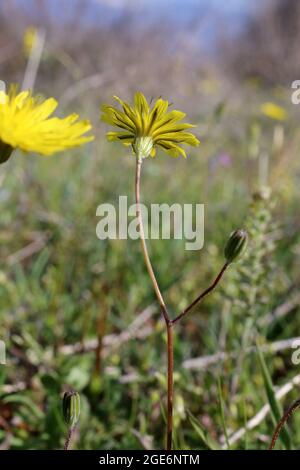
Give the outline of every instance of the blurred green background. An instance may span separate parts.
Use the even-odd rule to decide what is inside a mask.
[[[119,195],[126,195],[133,204],[135,160],[124,147],[105,142],[106,125],[99,123],[100,104],[111,101],[114,93],[129,101],[135,90],[142,90],[150,100],[161,95],[188,114],[188,120],[197,124],[196,133],[202,145],[190,151],[188,160],[173,159],[162,154],[144,163],[142,187],[143,203],[205,203],[205,245],[201,251],[185,251],[184,240],[152,240],[148,245],[163,293],[174,316],[206,288],[223,264],[223,247],[231,231],[242,226],[249,230],[251,241],[244,259],[231,267],[218,290],[178,325],[175,342],[175,447],[183,449],[225,448],[240,449],[267,449],[278,415],[299,396],[300,370],[292,355],[300,346],[299,293],[299,195],[300,173],[299,148],[299,107],[291,103],[291,81],[298,79],[300,7],[295,1],[262,2],[258,9],[241,0],[221,7],[219,2],[54,1],[0,1],[0,79],[7,83],[29,84],[38,93],[59,99],[61,113],[76,112],[93,122],[96,142],[71,152],[47,158],[17,153],[0,169],[0,313],[0,339],[6,342],[7,364],[0,366],[0,449],[61,449],[67,431],[61,416],[61,395],[69,386],[81,393],[82,413],[74,441],[75,449],[162,449],[166,387],[166,339],[164,327],[137,241],[126,240],[99,241],[96,236],[96,206],[105,202],[117,204]],[[300,415],[295,415],[278,448],[296,448],[300,441]],[[280,107],[266,113],[265,102]]]

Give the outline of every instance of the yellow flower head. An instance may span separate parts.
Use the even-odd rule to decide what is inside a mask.
[[[186,153],[180,144],[188,144],[194,146],[198,146],[200,142],[194,135],[186,130],[196,126],[186,123],[179,122],[186,116],[183,112],[175,110],[168,112],[169,103],[160,98],[155,103],[151,109],[144,95],[140,92],[136,92],[134,98],[134,106],[128,104],[116,96],[115,97],[122,107],[122,111],[110,105],[103,105],[102,108],[103,113],[101,119],[108,124],[122,129],[122,131],[112,132],[107,133],[108,140],[113,141],[119,141],[126,145],[131,145],[135,154],[140,158],[144,158],[150,155],[155,157],[156,147],[159,147],[168,154],[174,157],[182,155],[186,158]]]
[[[0,90],[0,163],[5,162],[10,156],[13,150],[17,148],[25,152],[32,152],[48,156],[61,151],[78,146],[93,140],[93,136],[85,136],[83,135],[91,129],[91,125],[88,120],[78,121],[78,114],[73,114],[63,119],[55,117],[49,117],[54,111],[58,104],[56,100],[51,98],[44,101],[38,97],[33,97],[29,91],[24,91],[18,94],[15,87],[11,87],[9,94]]]
[[[262,103],[261,110],[262,114],[263,114],[271,119],[278,121],[283,121],[287,119],[287,113],[285,109],[278,105],[271,102],[267,102],[263,104]]]
[[[27,57],[31,54],[32,49],[36,46],[38,39],[38,32],[36,28],[32,26],[27,28],[24,34],[23,39],[23,44],[24,52]]]

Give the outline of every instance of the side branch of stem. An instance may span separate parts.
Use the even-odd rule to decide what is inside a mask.
[[[223,266],[221,270],[211,285],[204,291],[190,304],[174,319],[171,321],[173,325],[177,323],[182,318],[187,315],[192,308],[201,301],[210,293],[216,288],[222,277],[229,265],[230,264],[226,262]]]

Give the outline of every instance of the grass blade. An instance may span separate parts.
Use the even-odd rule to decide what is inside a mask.
[[[283,414],[283,411],[281,406],[275,395],[274,389],[271,377],[266,363],[262,352],[257,343],[256,348],[257,346],[258,357],[261,369],[266,393],[270,407],[273,420],[275,425],[279,422]],[[284,428],[281,433],[280,438],[283,445],[286,450],[290,450],[292,446],[290,436],[286,428]]]
[[[221,421],[222,422],[223,434],[224,434],[227,447],[228,450],[230,450],[230,445],[228,435],[225,418],[225,414],[224,410],[225,410],[223,394],[222,390],[222,386],[220,376],[218,379],[218,395],[220,407]]]

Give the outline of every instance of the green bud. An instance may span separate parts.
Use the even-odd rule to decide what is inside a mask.
[[[133,145],[133,149],[135,153],[139,158],[143,159],[148,157],[151,153],[153,149],[153,141],[152,137],[148,137],[146,136],[144,137],[137,137]]]
[[[65,421],[69,426],[74,427],[77,423],[79,419],[80,413],[80,395],[76,391],[72,390],[71,391],[65,392],[63,398],[63,416]]]
[[[13,151],[13,148],[9,145],[5,143],[0,140],[0,164],[5,163],[10,157]]]
[[[226,244],[224,251],[224,253],[227,263],[231,263],[232,262],[242,255],[246,248],[248,241],[248,235],[246,231],[241,229],[240,229],[233,231],[229,238]]]

